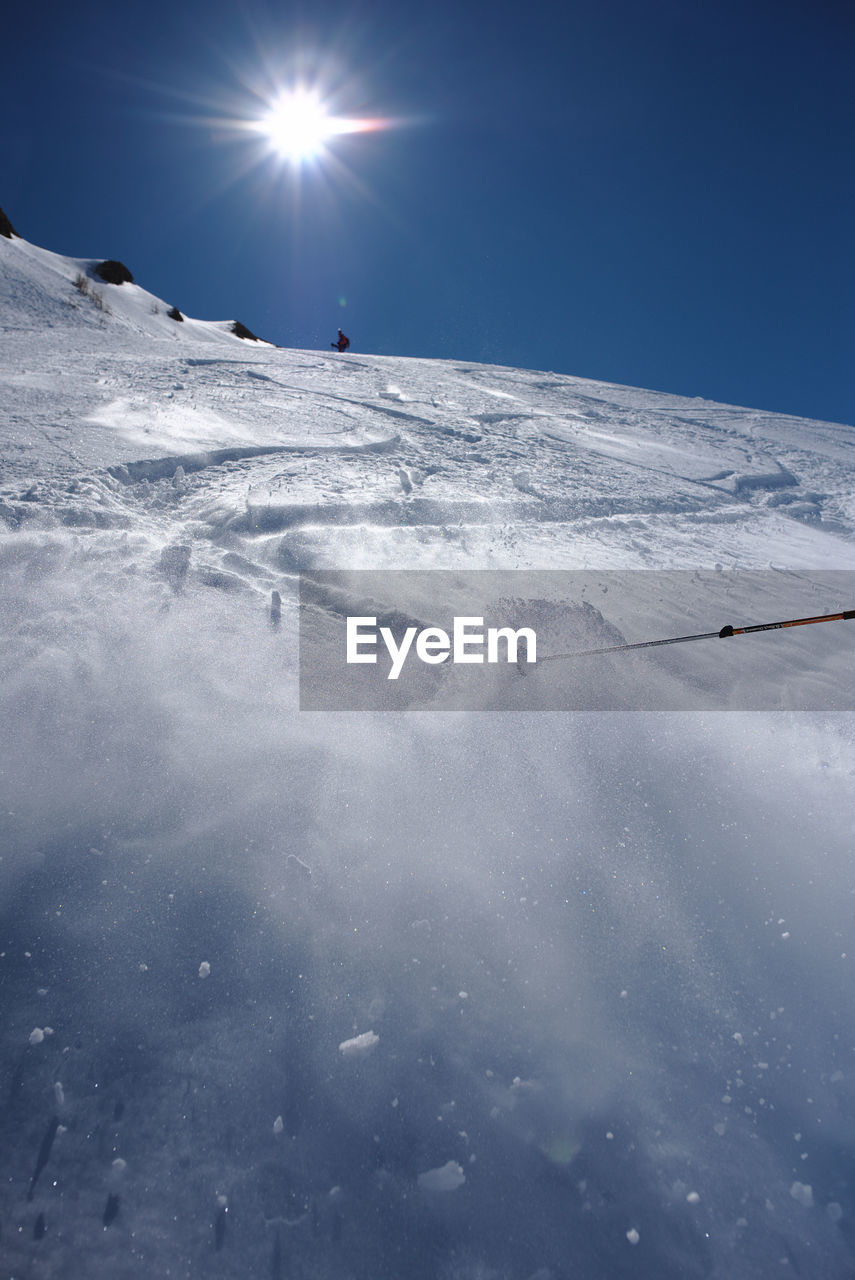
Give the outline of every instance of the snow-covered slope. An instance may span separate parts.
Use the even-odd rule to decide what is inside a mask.
[[[472,1277],[847,1277],[853,1270],[853,804],[852,679],[853,625],[837,623],[704,648],[701,658],[633,658],[636,687],[691,690],[697,705],[778,706],[776,714],[538,713],[573,676],[559,662],[532,681],[498,681],[489,698],[498,715],[455,713],[442,684],[410,714],[310,714],[297,710],[297,575],[327,570],[508,570],[571,648],[852,608],[855,530],[853,429],[551,374],[452,363],[276,349],[233,337],[227,323],[170,320],[167,305],[135,285],[74,287],[93,265],[0,237],[0,551],[3,693],[0,1027],[3,1079],[0,1275]],[[577,600],[562,599],[541,571],[577,570]],[[627,671],[611,662],[584,678],[610,689]],[[282,625],[269,623],[272,592],[282,595]]]

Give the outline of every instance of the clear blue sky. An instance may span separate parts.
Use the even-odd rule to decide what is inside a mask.
[[[0,202],[24,237],[61,253],[121,258],[144,286],[201,319],[238,317],[261,335],[286,346],[326,347],[341,324],[357,351],[450,358],[546,369],[855,424],[855,75],[855,6],[848,0],[494,0],[271,3],[210,0],[49,3],[12,6],[4,21],[0,65]],[[341,114],[395,117],[399,128],[335,138],[327,165],[299,171],[261,154],[260,142],[219,122],[258,114],[261,95],[289,82],[296,67],[316,72]]]

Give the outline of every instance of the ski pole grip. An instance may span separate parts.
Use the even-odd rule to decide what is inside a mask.
[[[843,620],[850,620],[855,618],[855,609],[851,609],[853,610],[844,611],[842,617],[843,615]]]
[[[725,625],[719,633],[719,638],[726,638],[734,636],[734,629],[732,625]],[[852,614],[855,614],[854,610]]]

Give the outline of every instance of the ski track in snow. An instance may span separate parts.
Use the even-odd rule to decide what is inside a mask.
[[[854,430],[555,374],[443,362],[280,350],[235,339],[224,324],[168,320],[165,304],[135,286],[99,286],[105,309],[73,287],[87,263],[0,239],[0,486],[4,766],[0,772],[2,927],[0,1275],[219,1277],[269,1275],[521,1280],[644,1276],[745,1280],[780,1274],[844,1280],[855,1266],[852,1056],[852,716],[683,715],[313,716],[296,713],[296,575],[324,569],[587,569],[591,584],[576,614],[539,604],[572,643],[605,643],[770,618],[795,600],[811,613],[852,606],[819,571],[855,569]],[[766,642],[768,689],[851,678],[851,634],[838,624]],[[703,586],[711,617],[688,617],[684,587],[657,575],[651,596],[637,570],[774,570]],[[271,591],[283,596],[282,626],[269,623]]]

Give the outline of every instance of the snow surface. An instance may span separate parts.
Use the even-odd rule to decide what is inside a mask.
[[[0,1276],[175,1277],[620,1277],[844,1280],[855,1268],[853,958],[853,716],[834,712],[834,690],[852,681],[852,623],[761,636],[764,659],[733,679],[735,708],[757,681],[774,713],[534,713],[497,691],[499,713],[308,714],[297,711],[297,575],[325,569],[586,570],[584,639],[629,641],[853,607],[841,594],[855,565],[855,433],[853,429],[547,373],[443,362],[276,349],[234,338],[227,323],[169,320],[168,305],[134,285],[74,287],[91,265],[0,237],[0,538],[2,685],[0,980],[2,1065]],[[633,657],[633,679],[694,682],[696,668]],[[360,1025],[374,1027],[383,1052],[341,1053]],[[421,1195],[425,1172],[454,1171],[454,1195]],[[698,571],[695,596],[677,578],[638,570]],[[806,689],[828,712],[793,712]]]

